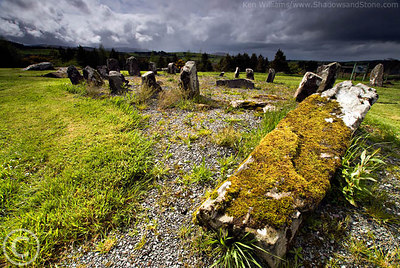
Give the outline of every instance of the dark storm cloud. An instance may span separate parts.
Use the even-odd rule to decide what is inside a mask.
[[[280,1],[287,6],[277,8],[271,5],[272,1],[205,0],[199,1],[176,0],[172,1],[157,0],[151,1],[139,0],[135,1],[123,0],[46,0],[42,1],[16,0],[2,0],[0,4],[0,34],[10,39],[25,43],[36,43],[97,45],[101,43],[107,47],[127,46],[152,50],[177,51],[198,51],[240,53],[260,53],[271,58],[280,47],[290,59],[320,59],[324,60],[369,59],[397,57],[400,50],[400,31],[399,1],[389,0],[373,0],[368,3],[377,3],[390,2],[399,4],[398,8],[381,9],[377,8],[362,9],[358,8],[294,8],[293,3],[312,3],[316,1]],[[321,1],[321,3],[339,3],[345,0]]]

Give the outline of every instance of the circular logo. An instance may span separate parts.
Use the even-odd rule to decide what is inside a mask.
[[[10,232],[5,238],[3,242],[3,251],[5,256],[9,262],[15,265],[19,266],[23,266],[31,264],[37,257],[39,253],[40,249],[40,245],[39,240],[35,234],[29,230],[25,229],[18,229]]]

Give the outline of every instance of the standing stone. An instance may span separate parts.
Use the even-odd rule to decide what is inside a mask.
[[[182,67],[180,75],[179,86],[187,98],[193,98],[200,95],[199,82],[197,73],[196,64],[194,61],[189,61],[187,62],[186,62],[185,66]]]
[[[128,83],[128,82],[121,73],[120,73],[116,71],[110,71],[109,74],[109,85],[111,93],[112,94],[118,94],[124,91],[125,91],[125,87]]]
[[[156,97],[158,93],[162,91],[162,89],[160,85],[156,82],[156,80],[154,72],[150,71],[141,76],[142,80],[141,89],[141,94],[144,98],[145,99]]]
[[[108,79],[108,75],[109,71],[106,65],[99,65],[101,66],[97,66],[97,70],[102,77],[104,79]]]
[[[268,76],[266,82],[269,83],[273,83],[275,76],[275,70],[273,68],[269,68],[269,71]]]
[[[135,57],[131,56],[126,61],[127,68],[129,73],[129,75],[134,76],[140,76],[140,71],[137,59]]]
[[[172,62],[168,64],[167,73],[170,74],[176,74],[177,70],[177,68],[175,64],[175,63]]]
[[[294,97],[298,103],[302,101],[309,96],[317,92],[318,89],[323,79],[319,76],[311,72],[307,72],[300,83],[298,88],[295,93]]]
[[[219,76],[219,77],[223,77],[225,73],[226,72],[221,72]]]
[[[149,70],[151,71],[156,75],[157,74],[157,70],[156,63],[152,62],[149,62]]]
[[[240,71],[239,67],[236,67],[236,69],[234,75],[235,78],[239,78]]]
[[[68,67],[67,72],[68,77],[73,85],[76,85],[80,83],[84,79],[83,77],[76,68],[76,67],[72,65]]]
[[[246,78],[252,80],[254,80],[254,71],[250,68],[246,68]]]
[[[107,61],[107,67],[109,71],[115,71],[120,72],[120,69],[118,60],[113,58],[108,58]]]
[[[89,66],[86,66],[83,70],[83,77],[86,79],[89,84],[92,84],[98,87],[102,86],[104,83],[104,82],[101,76],[98,71],[94,69]]]
[[[371,70],[370,79],[370,85],[374,86],[378,86],[382,87],[383,85],[383,80],[384,68],[383,64],[379,63],[381,64],[376,65],[372,71]]]
[[[318,68],[318,72],[317,74],[323,79],[317,91],[319,93],[320,93],[328,89],[332,88],[336,80],[339,71],[341,67],[339,63],[335,62],[334,62],[327,65],[323,65]]]
[[[49,62],[43,62],[39,63],[30,65],[27,67],[22,70],[29,71],[33,71],[50,70],[54,70],[53,64]]]

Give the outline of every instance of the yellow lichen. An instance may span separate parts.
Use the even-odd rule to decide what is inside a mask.
[[[247,162],[247,167],[237,172],[228,179],[233,183],[228,190],[224,206],[228,215],[235,217],[235,224],[241,225],[250,208],[251,214],[247,226],[257,228],[267,225],[279,228],[290,224],[292,214],[297,210],[305,210],[316,206],[322,199],[330,186],[329,180],[340,165],[340,157],[344,154],[351,136],[351,132],[337,116],[341,113],[337,103],[316,95],[310,97],[301,103],[295,110],[291,112],[280,122],[275,130],[268,134],[264,138],[251,154],[252,161]],[[334,118],[333,124],[329,122],[325,118]],[[321,157],[321,154],[327,154],[332,157]]]

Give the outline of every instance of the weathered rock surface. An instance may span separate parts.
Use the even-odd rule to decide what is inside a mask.
[[[102,77],[104,79],[108,79],[108,75],[109,71],[106,65],[99,65],[101,66],[97,66],[97,70]]]
[[[98,71],[89,66],[86,66],[83,70],[83,77],[86,79],[87,83],[94,85],[98,87],[99,87],[105,84],[101,76]]]
[[[254,80],[254,71],[250,68],[246,68],[246,78],[252,80]]]
[[[271,267],[278,267],[280,259],[273,256],[284,257],[289,244],[295,235],[301,223],[305,213],[316,208],[325,195],[330,186],[330,180],[341,163],[341,158],[344,154],[351,138],[352,133],[357,124],[350,120],[346,120],[348,98],[352,99],[350,108],[362,111],[358,120],[360,122],[368,109],[366,103],[372,104],[377,98],[375,90],[361,85],[353,86],[350,81],[346,81],[327,91],[322,95],[316,94],[304,100],[279,123],[275,130],[266,135],[250,155],[228,179],[212,192],[210,197],[204,202],[194,214],[196,223],[215,230],[222,228],[235,237],[240,237],[247,233],[251,233],[256,239],[258,245],[269,253],[258,252],[259,256]]]
[[[122,74],[116,71],[110,71],[109,73],[109,77],[108,77],[111,94],[119,94],[125,91],[126,90],[126,86],[128,83],[128,82]]]
[[[199,82],[197,73],[196,64],[194,61],[187,61],[185,65],[181,70],[179,83],[179,87],[183,93],[187,98],[193,98],[200,95],[200,93]]]
[[[238,68],[237,66],[234,74],[235,79],[236,78],[239,78],[240,72],[239,66]]]
[[[44,75],[43,76],[43,77],[56,78],[66,78],[68,77],[67,72],[67,67],[63,67],[59,68],[56,72],[51,72]]]
[[[323,79],[319,76],[311,72],[307,72],[300,83],[298,88],[295,93],[294,97],[298,103],[302,101],[309,96],[317,92],[318,89]]]
[[[377,101],[378,97],[376,90],[365,85],[360,83],[354,86],[351,81],[345,81],[338,84],[334,87],[326,91],[321,94],[323,97],[327,97],[331,99],[335,99],[341,104],[342,115],[340,116],[346,125],[353,130],[357,129],[361,123],[363,119],[373,104]]]
[[[145,99],[156,97],[162,90],[161,86],[156,82],[156,80],[154,72],[150,71],[148,72],[147,72],[140,77],[142,77],[141,92],[141,96],[147,98]]]
[[[43,62],[39,63],[30,65],[27,67],[22,70],[29,71],[35,71],[50,70],[54,70],[53,64],[49,62]]]
[[[168,64],[167,73],[172,74],[176,74],[177,70],[177,68],[175,64],[175,63],[172,62]]]
[[[274,81],[275,76],[276,72],[275,74],[275,69],[271,68],[269,68],[268,76],[266,82],[271,83],[275,82]]]
[[[134,76],[141,76],[140,71],[137,59],[135,57],[131,56],[132,57],[127,58],[126,63],[129,75]]]
[[[156,63],[152,62],[149,62],[149,70],[152,71],[156,76],[157,72],[157,68]]]
[[[73,85],[76,85],[83,81],[84,79],[83,77],[76,68],[76,67],[72,65],[68,67],[67,72],[68,77]]]
[[[339,63],[335,62],[334,62],[327,65],[323,65],[318,67],[318,70],[317,75],[321,77],[322,79],[321,83],[317,91],[319,93],[320,93],[328,89],[332,88],[336,80],[339,71],[341,67]]]
[[[110,72],[111,71],[115,71],[120,72],[120,69],[118,60],[113,58],[108,58],[106,62],[108,71]]]
[[[226,86],[232,88],[246,88],[253,89],[254,87],[254,83],[251,81],[247,79],[235,79],[231,80],[217,80],[216,83],[217,86]]]
[[[378,86],[382,87],[383,85],[383,80],[384,68],[383,64],[377,64],[371,72],[370,75],[370,85],[373,86]]]

